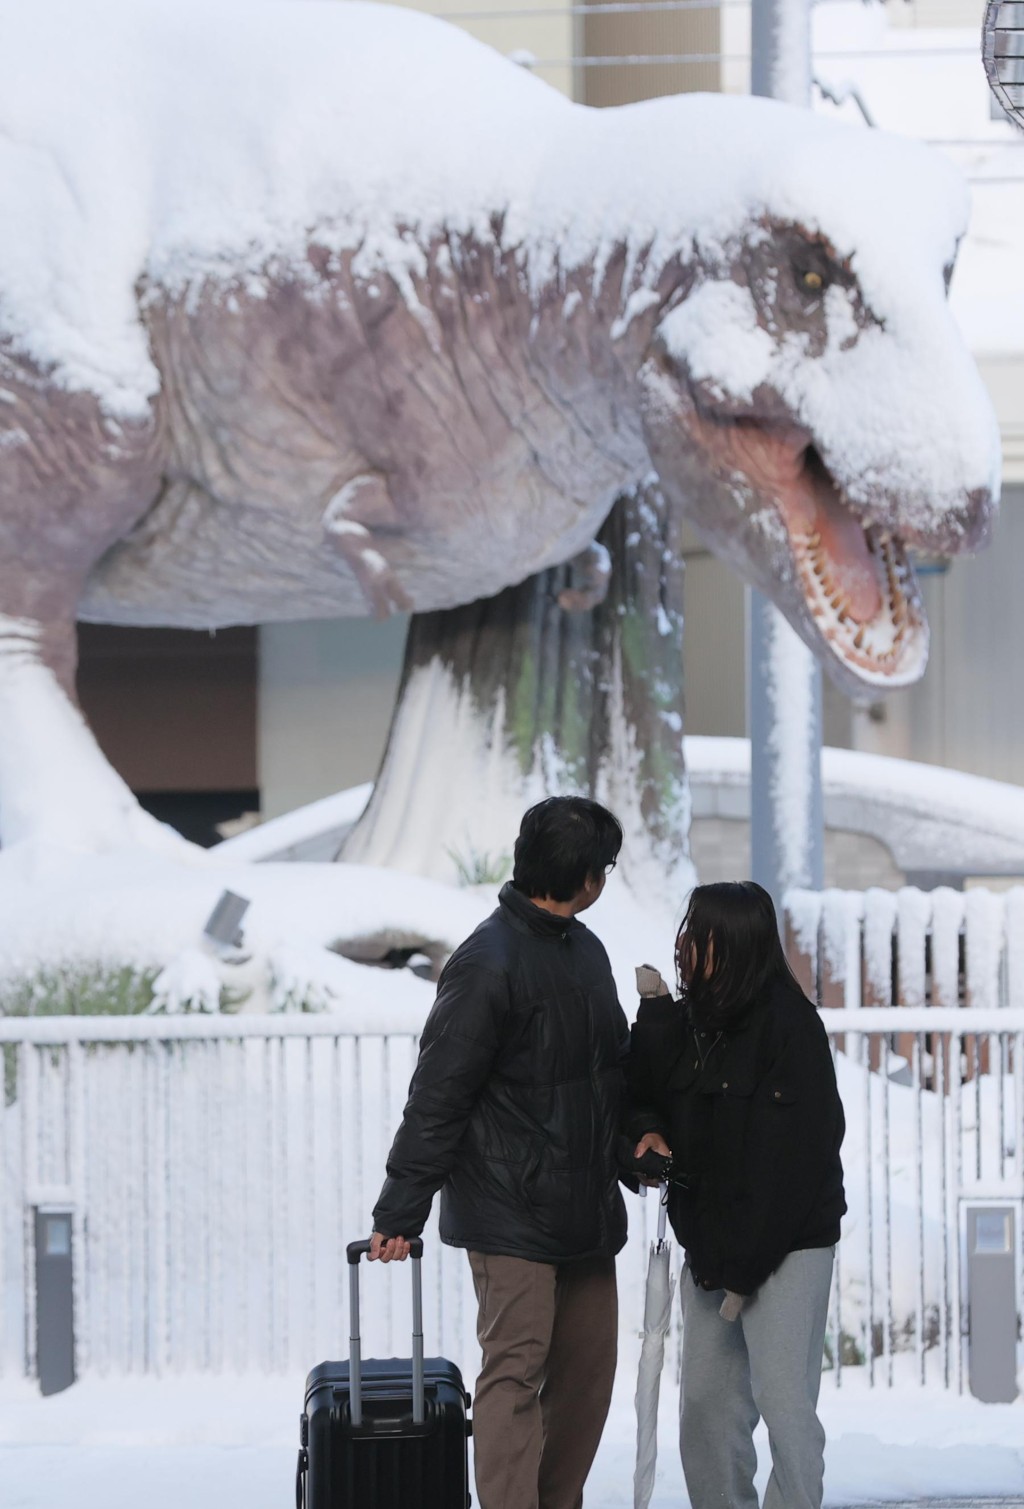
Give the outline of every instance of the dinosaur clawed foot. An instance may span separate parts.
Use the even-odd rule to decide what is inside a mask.
[[[396,516],[385,479],[378,474],[368,474],[352,479],[330,499],[323,516],[325,537],[353,572],[374,617],[385,620],[393,611],[408,612],[412,610],[412,601],[394,569],[380,548],[380,538],[374,531],[374,525],[385,528]]]

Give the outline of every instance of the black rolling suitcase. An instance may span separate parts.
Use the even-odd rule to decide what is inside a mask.
[[[469,1509],[468,1471],[469,1401],[458,1366],[444,1358],[423,1358],[421,1239],[411,1242],[413,1294],[413,1358],[361,1361],[359,1261],[369,1249],[369,1241],[352,1242],[347,1249],[350,1289],[350,1361],[321,1363],[309,1374],[306,1384],[296,1487],[297,1509]]]

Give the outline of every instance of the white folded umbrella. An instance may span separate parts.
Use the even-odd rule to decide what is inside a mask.
[[[664,1362],[665,1340],[670,1324],[675,1278],[671,1271],[672,1244],[666,1240],[666,1208],[667,1184],[659,1187],[658,1239],[651,1245],[645,1296],[644,1328],[635,1402],[638,1428],[637,1453],[634,1480],[634,1509],[648,1509],[654,1486],[657,1456],[657,1426],[661,1376]]]

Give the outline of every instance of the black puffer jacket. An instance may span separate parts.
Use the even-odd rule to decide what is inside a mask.
[[[416,1236],[422,1231],[434,1194],[441,1188],[440,1237],[452,1246],[552,1263],[619,1252],[626,1238],[625,1210],[617,1182],[616,1146],[624,1109],[624,1070],[630,1037],[603,945],[582,923],[555,916],[534,905],[508,884],[502,889],[499,908],[457,949],[442,972],[436,1002],[427,1021],[404,1115],[387,1163],[388,1176],[373,1215],[374,1228],[386,1235]]]
[[[675,1167],[687,1184],[670,1186],[669,1216],[696,1280],[705,1287],[751,1295],[792,1251],[836,1244],[845,1206],[840,1150],[845,1124],[827,1035],[815,1007],[794,988],[782,981],[724,1032],[697,1032],[682,1005],[665,996],[642,1003],[633,1032],[630,1066],[630,1127],[637,1140],[646,1131],[659,1130],[673,1151]]]

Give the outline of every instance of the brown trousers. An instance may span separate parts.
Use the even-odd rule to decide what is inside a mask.
[[[584,1486],[600,1441],[610,1403],[617,1353],[617,1296],[614,1258],[556,1264],[471,1252],[469,1256],[479,1305],[478,1336],[484,1356],[473,1405],[475,1474],[480,1509],[582,1509]]]

